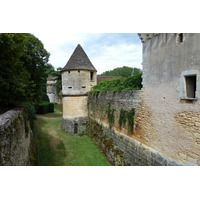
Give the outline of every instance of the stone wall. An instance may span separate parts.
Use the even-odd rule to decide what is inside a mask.
[[[97,81],[96,72],[92,72],[89,70],[70,70],[62,72],[62,94],[65,95],[82,95],[87,94],[96,83]],[[93,73],[93,78],[91,81],[91,73]]]
[[[108,124],[103,123],[100,121],[89,118],[89,125],[88,123],[90,137],[97,142],[109,161],[112,165],[119,166],[175,166],[179,166],[184,164],[174,160],[168,157],[155,149],[152,148],[137,140],[132,137],[125,135],[124,134],[109,128]]]
[[[134,120],[137,120],[140,128],[136,131],[135,135],[147,145],[155,149],[156,149],[175,160],[183,162],[185,166],[189,163],[192,165],[200,165],[200,146],[199,142],[200,134],[200,83],[200,46],[198,45],[200,42],[200,34],[194,34],[186,33],[182,35],[182,40],[179,39],[180,34],[172,33],[163,33],[161,34],[154,35],[147,39],[143,39],[143,89],[142,102],[138,110],[139,116]],[[190,93],[193,89],[193,98]],[[191,77],[194,77],[194,81],[192,81]],[[189,81],[193,82],[191,85]]]
[[[88,129],[90,136],[100,144],[100,146],[110,162],[114,165],[137,165],[142,166],[155,165],[159,166],[166,165],[183,165],[183,162],[176,161],[159,151],[154,148],[152,148],[148,145],[146,145],[145,141],[139,138],[137,134],[141,128],[140,119],[144,117],[142,113],[139,112],[142,104],[142,91],[123,91],[119,92],[109,92],[97,94],[90,94],[88,100],[89,120],[88,125]]]
[[[88,107],[89,117],[94,118],[92,119],[97,119],[107,124],[111,127],[118,131],[122,132],[124,134],[128,135],[132,135],[134,128],[138,124],[133,124],[134,114],[135,110],[137,107],[140,101],[141,91],[137,90],[138,91],[130,91],[110,92],[106,92],[99,94],[90,94],[88,98]]]
[[[32,142],[33,136],[32,138],[32,133],[29,122],[26,115],[25,114],[22,109],[14,109],[8,111],[1,115],[0,116],[0,165],[3,166],[19,166],[30,165],[31,163],[30,157],[33,149]]]
[[[87,121],[88,112],[87,107],[87,96],[65,96],[67,97],[63,97],[63,111],[62,128],[68,133],[77,133],[81,132],[85,130],[85,126]]]
[[[47,82],[47,87],[46,89],[47,95],[49,99],[50,103],[60,103],[59,95],[58,93],[58,89],[56,85],[57,81],[57,78],[59,77],[48,77]]]

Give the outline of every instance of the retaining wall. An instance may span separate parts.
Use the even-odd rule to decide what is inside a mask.
[[[142,91],[122,91],[118,92],[109,92],[97,94],[90,94],[88,98],[88,111],[89,115],[88,130],[91,137],[100,144],[100,146],[110,162],[114,165],[150,166],[179,165],[183,165],[183,162],[176,161],[157,150],[145,144],[145,142],[135,137],[135,133],[138,125],[136,119],[139,115],[136,109],[140,106],[141,100]],[[134,111],[134,115],[130,115],[131,111]]]
[[[29,122],[26,115],[22,109],[14,109],[6,112],[1,115],[0,116],[0,165],[3,166],[19,166],[30,165],[31,161],[30,157],[32,152],[33,145],[32,147],[32,133]]]

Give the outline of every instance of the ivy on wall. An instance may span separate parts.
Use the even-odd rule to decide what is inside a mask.
[[[111,108],[111,103],[109,103],[108,106],[107,114],[110,130],[113,125],[115,120],[115,116],[114,115],[115,109]]]
[[[135,109],[133,108],[129,111],[122,109],[120,111],[119,121],[120,129],[123,125],[124,127],[127,121],[128,123],[128,130],[130,133],[133,132],[134,126],[134,121]]]

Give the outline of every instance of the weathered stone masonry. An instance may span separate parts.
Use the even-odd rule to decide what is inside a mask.
[[[138,119],[140,115],[137,110],[138,110],[141,104],[141,97],[142,91],[123,91],[119,92],[109,92],[98,94],[90,94],[88,99],[89,121],[88,127],[92,137],[99,143],[105,154],[110,162],[114,165],[133,165],[140,166],[157,165],[155,166],[164,165],[183,165],[183,163],[174,160],[147,145],[138,138],[136,134],[140,127],[140,123]],[[129,126],[128,115],[132,109],[135,109],[135,114],[132,118],[132,121],[134,121],[134,126],[132,132]],[[127,114],[127,118],[125,123],[120,125],[120,113],[122,117],[122,111]],[[114,117],[109,123],[109,114],[110,110]]]
[[[62,126],[65,131],[69,133],[78,133],[84,131],[86,126],[87,120],[87,100],[88,96],[87,94],[96,83],[97,81],[96,70],[83,49],[80,45],[78,45],[65,66],[62,70],[62,91],[63,99],[62,97],[63,107],[63,113]]]
[[[183,161],[184,165],[190,164],[193,165],[200,165],[200,145],[199,141],[200,135],[200,56],[200,34],[186,33],[162,33],[158,34],[139,34],[143,44],[143,87],[142,104],[139,109],[140,115],[140,121],[141,127],[140,131],[136,133],[141,140],[149,146],[162,152],[175,160]]]
[[[0,116],[0,165],[3,166],[20,166],[29,165],[31,164],[30,159],[30,154],[31,156],[33,146],[32,142],[33,136],[32,138],[32,133],[29,122],[26,115],[25,114],[22,109],[14,109],[8,111],[1,115]]]

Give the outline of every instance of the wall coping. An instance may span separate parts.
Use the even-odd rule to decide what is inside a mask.
[[[9,110],[4,113],[0,115],[0,134],[3,134],[4,129],[10,126],[10,123],[11,125],[13,121],[23,112],[23,108],[15,108],[10,110]]]

